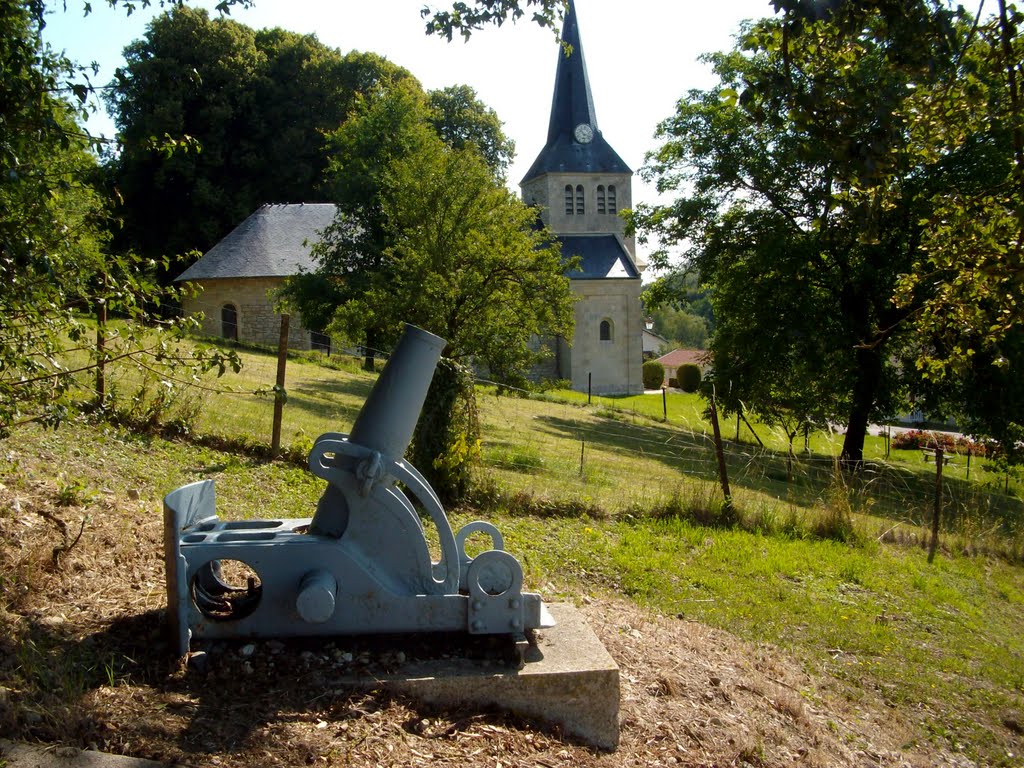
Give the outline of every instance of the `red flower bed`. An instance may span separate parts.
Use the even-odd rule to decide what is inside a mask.
[[[893,435],[890,446],[895,449],[933,449],[942,448],[944,452],[965,455],[969,453],[976,456],[988,456],[991,451],[990,447],[983,443],[974,441],[962,436],[955,436],[947,433],[918,430],[911,430]]]

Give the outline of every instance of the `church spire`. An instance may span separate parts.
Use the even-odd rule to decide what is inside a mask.
[[[559,45],[554,91],[546,144],[522,182],[550,172],[619,173],[631,174],[632,172],[604,139],[598,126],[576,13],[575,2],[570,0],[562,31],[562,42],[572,48],[567,56],[563,45]]]
[[[560,48],[557,64],[547,142],[551,144],[561,134],[572,136],[577,126],[588,125],[595,133],[598,128],[596,117],[574,3],[570,2],[564,22],[561,38],[564,46],[569,46],[571,51],[567,56],[564,47]]]

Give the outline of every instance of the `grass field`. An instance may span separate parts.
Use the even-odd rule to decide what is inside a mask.
[[[1013,765],[1024,744],[1020,730],[1024,708],[1024,569],[999,559],[946,553],[928,566],[922,548],[863,542],[848,544],[815,538],[706,527],[675,517],[540,516],[497,509],[484,515],[504,532],[507,547],[523,561],[527,584],[550,599],[622,594],[655,611],[720,628],[750,642],[778,647],[859,709],[882,705],[914,726],[905,748],[959,753],[988,765]],[[186,443],[130,434],[116,428],[71,424],[56,432],[22,430],[4,445],[6,463],[0,481],[4,494],[50,495],[62,517],[105,514],[111,503],[122,509],[124,536],[159,523],[158,500],[169,490],[196,479],[215,478],[222,514],[233,518],[310,515],[323,483],[289,462],[267,462]],[[54,694],[35,687],[55,685],[29,653],[3,686],[46,702]],[[30,579],[10,562],[1,588],[8,611],[26,603],[20,587]],[[113,550],[120,570],[134,573],[131,542],[124,548],[117,533],[102,533]],[[111,686],[131,685],[111,659],[97,659],[94,667],[111,666]],[[476,509],[452,511],[454,529],[481,515]],[[20,521],[9,506],[0,515],[5,527]],[[161,585],[146,581],[148,593],[159,602]],[[78,696],[75,680],[64,680],[69,696]],[[808,701],[824,693],[807,690]]]
[[[699,396],[670,391],[665,399],[669,419],[664,422],[662,394],[595,398],[588,406],[586,394],[556,390],[534,398],[498,395],[493,386],[479,386],[478,399],[482,425],[483,479],[506,495],[530,496],[541,508],[589,509],[595,513],[614,515],[688,506],[685,500],[696,492],[702,505],[706,485],[719,479],[710,426],[703,418],[704,402]],[[842,435],[814,432],[806,454],[800,439],[795,460],[789,461],[787,440],[778,431],[752,420],[751,425],[731,423],[723,429],[729,478],[735,501],[753,527],[782,527],[795,516],[813,519],[837,493],[845,496],[853,512],[866,517],[875,536],[898,525],[894,535],[908,534],[929,521],[934,505],[935,464],[925,462],[920,451],[893,451],[886,459],[884,439],[871,435],[865,445],[866,471],[852,481],[836,471],[834,460],[841,448]],[[271,438],[276,358],[269,354],[242,350],[242,372],[206,381],[207,391],[181,388],[173,398],[162,401],[160,420],[180,420],[194,434],[219,437],[236,444],[266,446]],[[959,538],[955,546],[1003,551],[1012,556],[1024,556],[1024,510],[1015,478],[1009,483],[984,460],[956,457],[944,469],[943,530]],[[359,369],[359,360],[335,356],[325,368],[320,356],[294,356],[288,365],[282,443],[297,458],[305,455],[316,437],[325,431],[348,431],[376,377]],[[123,400],[145,388],[147,395],[133,400],[151,403],[155,379],[140,385],[137,372],[113,378]],[[751,427],[765,446],[756,444]]]
[[[884,720],[888,711],[913,725],[906,747],[962,755],[984,765],[1017,765],[1024,748],[1024,569],[1019,564],[1021,528],[1016,498],[1002,497],[996,510],[985,469],[952,464],[946,471],[952,485],[987,509],[954,521],[935,563],[926,563],[920,517],[935,475],[915,451],[891,456],[887,491],[877,477],[858,487],[843,486],[831,472],[836,440],[818,435],[791,482],[778,442],[767,454],[746,443],[734,447],[728,460],[741,520],[725,520],[709,444],[701,428],[699,400],[671,393],[668,424],[661,423],[661,396],[609,399],[587,406],[576,397],[508,398],[482,387],[484,476],[492,490],[484,516],[502,528],[507,546],[524,564],[527,586],[544,591],[545,598],[624,595],[657,613],[717,627],[749,642],[779,648],[850,702]],[[209,383],[215,391],[185,391],[161,413],[188,425],[192,439],[169,441],[101,424],[72,423],[53,433],[24,428],[5,443],[0,492],[50,497],[58,513],[95,514],[112,499],[125,510],[126,531],[135,525],[132,515],[159,515],[155,504],[169,490],[196,479],[214,478],[225,517],[310,516],[323,484],[294,463],[262,461],[251,453],[220,450],[194,438],[209,434],[245,446],[269,441],[272,399],[250,394],[273,383],[275,362],[267,355],[245,352],[243,373]],[[347,363],[337,370],[298,360],[288,367],[285,439],[300,448],[324,431],[347,431],[374,379]],[[7,611],[22,603],[19,590],[30,576],[12,567],[0,579]],[[0,683],[13,690],[43,689],[27,665]],[[454,528],[482,515],[478,508],[452,510]],[[122,396],[138,391],[139,379],[126,376],[117,383]],[[20,514],[11,507],[0,510],[0,523],[12,526]],[[873,439],[868,450],[876,461],[885,447]],[[835,536],[837,523],[852,526],[851,536]],[[971,547],[986,536],[997,546]],[[767,443],[769,430],[753,425]]]

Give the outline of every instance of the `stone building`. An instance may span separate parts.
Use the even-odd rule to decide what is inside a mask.
[[[642,392],[643,317],[640,299],[641,281],[633,239],[625,237],[620,211],[632,207],[632,172],[607,142],[598,127],[574,6],[570,4],[561,38],[573,49],[568,57],[559,46],[547,142],[521,183],[522,200],[539,208],[542,221],[558,236],[564,258],[580,257],[579,268],[567,273],[576,296],[574,340],[544,340],[555,354],[536,374],[542,378],[570,380],[574,389],[602,394]],[[309,246],[333,220],[335,207],[329,204],[287,204],[262,206],[176,279],[202,288],[198,295],[183,302],[186,314],[202,312],[204,334],[276,346],[279,338],[280,316],[275,313],[270,295],[292,274],[315,269]],[[327,345],[330,340],[303,328],[300,316],[291,318],[289,345],[302,350]]]
[[[196,295],[183,298],[183,309],[186,314],[202,313],[202,334],[247,342],[275,345],[279,342],[281,317],[275,311],[271,294],[283,285],[285,279],[302,271],[313,272],[316,266],[310,254],[310,246],[333,220],[336,206],[330,204],[276,204],[262,206],[178,277],[175,282],[191,284],[199,289]],[[289,326],[289,347],[297,349],[323,348],[329,344],[328,338],[303,329],[301,317],[292,317]]]
[[[598,126],[574,4],[569,5],[561,39],[572,48],[569,56],[559,47],[547,142],[521,183],[521,194],[525,203],[540,207],[542,221],[558,236],[564,258],[580,257],[579,268],[567,273],[577,297],[574,340],[570,343],[561,338],[548,342],[555,354],[540,375],[551,378],[570,380],[574,389],[608,394],[641,392],[643,316],[640,299],[641,281],[633,238],[626,238],[619,212],[632,207],[632,172],[607,142]]]

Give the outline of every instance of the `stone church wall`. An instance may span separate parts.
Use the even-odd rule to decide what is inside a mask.
[[[641,281],[636,279],[573,280],[572,289],[581,297],[576,306],[576,326],[572,345],[567,351],[567,368],[573,389],[586,392],[589,388],[595,394],[632,394],[642,392],[642,343],[643,321],[640,301]],[[611,323],[611,340],[600,339],[600,325],[605,319]]]
[[[200,282],[201,290],[196,296],[183,298],[183,309],[186,314],[202,313],[201,332],[205,336],[222,337],[221,310],[225,304],[233,305],[237,309],[238,341],[277,346],[280,336],[280,315],[274,311],[269,293],[282,285],[283,280],[279,278],[247,278],[241,279],[205,280]],[[301,317],[292,314],[289,327],[289,348],[303,350],[310,350],[310,333],[302,327]]]

